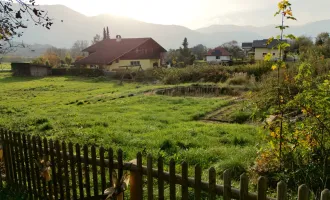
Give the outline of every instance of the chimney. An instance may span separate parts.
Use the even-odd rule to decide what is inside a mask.
[[[121,36],[119,35],[116,36],[116,41],[119,42],[121,42]]]

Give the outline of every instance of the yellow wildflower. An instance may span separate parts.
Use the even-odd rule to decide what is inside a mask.
[[[276,70],[277,68],[276,64],[275,66],[274,64],[271,68],[273,69],[271,70]]]

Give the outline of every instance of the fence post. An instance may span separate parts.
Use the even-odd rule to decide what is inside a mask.
[[[175,163],[174,159],[172,158],[170,161],[169,168],[170,178],[169,182],[170,188],[170,200],[176,200],[176,184]]]
[[[241,175],[240,178],[240,200],[247,200],[248,198],[248,181],[249,181],[247,176],[245,173]]]
[[[201,178],[202,172],[201,167],[197,164],[195,167],[195,200],[200,200],[201,198]]]
[[[225,170],[223,174],[224,186],[224,192],[223,196],[224,200],[231,200],[231,172],[230,170],[226,170],[226,172]]]
[[[267,197],[266,191],[267,193],[267,181],[265,177],[260,177],[258,180],[258,186],[257,184],[258,189],[258,193],[257,200],[265,200],[267,199],[266,195]]]
[[[163,170],[164,172],[163,167],[163,158],[160,156],[158,160],[158,196],[159,200],[164,200],[164,185]]]
[[[287,200],[287,189],[286,184],[282,181],[280,181],[277,185],[277,200]]]
[[[305,185],[301,185],[298,189],[298,200],[308,200],[309,198],[309,191],[308,187],[304,184]]]
[[[321,196],[321,200],[330,200],[330,191],[327,189],[326,189],[322,191]]]
[[[211,200],[215,200],[216,198],[216,172],[214,168],[213,167],[209,169],[209,198],[207,199]]]
[[[142,169],[142,156],[140,152],[137,155],[137,171],[131,171],[130,174],[130,196],[131,200],[139,200],[143,199],[143,192]]]
[[[153,159],[151,154],[149,154],[147,158],[147,184],[148,194],[148,198],[149,200],[153,200],[154,199],[153,196],[153,179],[152,172],[153,168],[152,168],[153,166],[152,161],[153,163]]]

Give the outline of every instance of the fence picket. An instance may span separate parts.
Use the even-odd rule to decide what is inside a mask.
[[[22,177],[22,173],[21,164],[19,163],[20,159],[19,151],[18,146],[18,141],[17,137],[18,134],[14,132],[13,134],[12,132],[12,138],[14,154],[13,157],[14,155],[15,167],[16,165],[17,180],[16,184],[19,184],[17,185],[23,186]]]
[[[322,191],[321,196],[321,200],[330,200],[330,191],[327,189],[326,189]]]
[[[200,166],[198,165],[196,165],[195,168],[195,200],[200,200],[201,198],[201,179],[202,171]]]
[[[92,163],[93,179],[93,186],[94,196],[97,196],[98,194],[98,182],[97,171],[96,156],[96,151],[95,146],[92,146],[91,149]]]
[[[36,196],[37,196],[36,182],[35,165],[34,157],[32,151],[32,146],[33,148],[32,143],[31,136],[29,135],[27,139],[28,145],[29,159],[30,167],[30,171],[32,179],[32,187],[33,195]]]
[[[15,154],[14,147],[15,144],[14,143],[12,132],[10,132],[8,131],[9,147],[10,157],[11,163],[11,167],[12,171],[11,169],[12,176],[11,176],[13,179],[13,183],[16,184],[18,179],[17,175],[16,164]]]
[[[223,174],[224,186],[224,192],[223,194],[224,200],[231,200],[231,172],[230,170],[226,170],[226,172],[225,170]]]
[[[153,200],[153,184],[152,167],[153,166],[152,163],[153,161],[152,156],[153,155],[149,154],[147,160],[147,184],[148,196],[148,200]]]
[[[29,158],[28,152],[28,148],[26,135],[24,135],[22,136],[23,140],[23,147],[24,157],[25,167],[27,183],[27,187],[30,197],[31,199],[32,197],[32,187],[31,176],[29,164],[29,161],[28,156]]]
[[[257,200],[266,200],[267,198],[267,181],[265,177],[261,177],[258,179],[258,183],[257,187],[258,193]]]
[[[301,185],[298,189],[298,200],[308,200],[309,198],[309,191],[308,187],[304,184],[305,185]]]
[[[51,162],[50,157],[50,153],[48,149],[48,142],[46,138],[44,138],[43,141],[43,148],[46,161],[45,159],[45,161],[50,163],[51,166],[50,160]],[[48,190],[48,199],[53,199],[53,191],[51,182],[51,178],[49,176],[49,180],[47,180],[47,187],[48,187],[46,191],[47,192]],[[52,148],[51,151],[53,150]],[[47,167],[49,167],[48,165]],[[49,171],[48,173],[50,173]]]
[[[287,200],[287,189],[286,184],[282,181],[280,181],[277,185],[277,200]]]
[[[58,185],[60,193],[60,199],[64,199],[65,198],[64,195],[63,178],[63,172],[62,167],[63,165],[62,160],[61,149],[60,144],[58,140],[56,140],[55,143],[56,154],[57,160],[57,175]]]
[[[10,160],[9,147],[9,143],[7,135],[7,132],[5,131],[4,130],[2,136],[3,146],[4,162],[5,166],[6,178],[7,182],[10,184],[12,181],[10,169]]]
[[[78,144],[76,144],[76,150],[77,166],[78,177],[79,193],[79,198],[82,199],[84,198],[83,181],[82,167],[81,156],[80,145]]]
[[[73,147],[74,148],[72,143],[70,142],[69,141],[68,147],[69,151],[70,165],[71,180],[72,186],[72,195],[73,199],[77,199],[77,191],[76,178],[75,167],[76,161],[74,157],[74,151]]]
[[[113,186],[114,182],[113,184],[112,176],[113,170],[114,169],[113,164],[113,150],[110,148],[108,151],[108,156],[109,164],[108,168],[109,174],[110,185],[109,185],[110,187]]]
[[[89,152],[88,151],[88,146],[86,145],[85,144],[83,148],[84,154],[84,166],[85,180],[85,184],[86,194],[87,198],[90,198],[91,197],[90,184],[90,177],[88,157]]]
[[[207,199],[211,200],[215,200],[216,198],[216,172],[214,168],[213,167],[209,169],[209,198]]]
[[[37,140],[40,139],[34,136],[33,135],[32,140],[33,148],[34,160],[33,160],[35,164],[35,168],[36,182],[36,188],[38,196],[38,198],[41,198],[42,196],[41,186],[40,169],[40,159],[38,154],[37,145]]]
[[[175,182],[176,184],[175,163],[174,159],[171,159],[170,162],[169,166],[170,180],[169,182],[170,186],[170,199],[172,200],[176,200],[176,186]]]
[[[120,180],[123,176],[123,152],[120,148],[117,153],[118,157],[118,177]],[[122,193],[117,196],[117,200],[124,200],[124,192]]]
[[[248,200],[248,181],[249,181],[247,176],[245,173],[241,175],[240,178],[240,200]]]
[[[39,158],[44,161],[42,162],[44,163],[46,162],[45,157],[43,154],[44,154],[42,147],[42,142],[41,138],[38,138],[38,148]],[[41,180],[42,190],[42,194],[44,199],[47,198],[47,189],[45,177],[42,177]],[[43,166],[40,166],[39,172],[39,176],[40,178],[40,173],[44,173],[40,170],[43,170]],[[40,189],[41,191],[41,188]]]
[[[189,195],[188,194],[188,166],[187,162],[183,162],[181,166],[182,166],[182,200],[188,200]]]
[[[71,199],[70,183],[69,168],[68,163],[67,148],[66,144],[63,140],[62,144],[63,160],[64,176],[63,176],[65,180],[64,179],[65,189],[65,193],[66,199]]]
[[[26,170],[25,161],[24,163],[25,157],[23,151],[23,146],[22,141],[23,143],[22,136],[21,134],[18,134],[18,144],[20,156],[19,160],[21,164],[22,178],[24,189],[27,189],[27,183],[26,179],[27,177]]]
[[[163,165],[163,159],[164,158],[160,157],[158,159],[158,199],[160,200],[164,200],[164,179],[163,174],[164,170]]]
[[[103,195],[106,188],[106,178],[105,169],[104,154],[105,151],[103,147],[101,147],[99,151],[100,159],[100,163],[101,179],[101,189],[102,195]]]
[[[49,141],[50,155],[51,164],[52,174],[52,188],[49,189],[52,190],[54,195],[55,200],[59,199],[58,198],[58,189],[57,191],[58,187],[57,176],[56,167],[56,165],[57,167],[55,158],[56,156],[56,152],[54,152],[54,145],[53,140],[51,140]]]

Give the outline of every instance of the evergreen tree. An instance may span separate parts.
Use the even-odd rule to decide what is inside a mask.
[[[104,27],[103,34],[103,39],[104,41],[107,37],[106,29]]]
[[[192,65],[195,59],[195,58],[194,54],[193,56],[189,48],[188,47],[188,43],[187,38],[184,38],[184,40],[182,44],[183,48],[181,46],[180,48],[180,52],[181,56],[180,61],[185,63],[184,64],[185,66],[188,65]]]
[[[110,38],[109,28],[107,26],[107,32],[106,30],[107,38],[107,39],[111,39]]]

